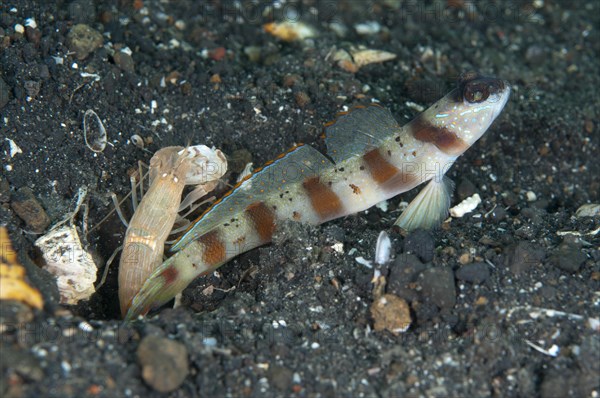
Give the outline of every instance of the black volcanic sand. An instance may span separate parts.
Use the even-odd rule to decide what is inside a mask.
[[[268,2],[143,1],[80,1],[43,5],[30,1],[10,1],[0,4],[0,92],[1,136],[0,223],[6,225],[33,284],[44,292],[46,305],[42,312],[8,301],[1,302],[0,394],[4,397],[265,396],[333,397],[342,396],[597,396],[600,392],[600,331],[592,318],[600,318],[600,258],[597,217],[575,217],[576,210],[586,203],[599,203],[600,145],[599,3],[544,1],[493,2],[433,1],[424,6],[402,1],[307,1],[270,7]],[[507,107],[485,136],[460,158],[448,174],[457,184],[453,205],[476,192],[483,198],[477,210],[430,233],[419,231],[405,237],[392,228],[401,200],[410,201],[416,191],[389,201],[387,211],[377,208],[314,228],[291,223],[280,226],[274,244],[246,253],[185,290],[180,306],[125,325],[118,319],[117,266],[112,267],[105,285],[88,302],[72,307],[59,306],[54,281],[34,264],[41,264],[31,225],[40,219],[30,211],[19,217],[13,209],[25,200],[41,203],[53,225],[72,210],[79,187],[88,187],[89,227],[94,227],[112,208],[109,193],[128,194],[130,173],[162,146],[194,144],[215,145],[230,157],[230,185],[249,160],[256,167],[300,141],[323,149],[320,127],[344,107],[380,100],[402,124],[419,113],[415,104],[427,107],[452,88],[459,73],[473,69],[508,80],[514,89]],[[380,270],[388,279],[386,292],[407,300],[414,322],[403,335],[374,330],[369,308],[373,302],[373,270],[355,261],[355,257],[373,258],[377,236],[384,229],[392,239],[394,260]],[[365,66],[354,74],[341,69],[332,59],[335,49],[361,45],[397,54],[396,60]],[[86,237],[101,265],[122,242],[125,227],[113,216]],[[312,24],[320,34],[316,39],[287,43],[263,31],[262,24],[288,17]],[[82,126],[83,114],[92,108],[104,122],[110,143],[99,155],[85,147]],[[86,56],[81,40],[74,43],[67,37],[77,23],[101,33],[100,46]],[[379,23],[379,32],[360,36],[353,26],[368,22]],[[129,142],[133,134],[150,139],[144,151]],[[22,150],[11,158],[8,138]],[[331,247],[342,242],[342,254]]]

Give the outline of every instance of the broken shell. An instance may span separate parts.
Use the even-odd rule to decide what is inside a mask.
[[[84,133],[84,139],[86,144],[93,152],[100,153],[105,149],[107,142],[107,134],[103,124],[99,117],[93,110],[90,109],[85,112],[83,123]]]
[[[363,66],[373,63],[379,63],[394,59],[396,58],[396,54],[380,50],[364,49],[365,50],[351,51],[350,52],[354,60],[354,63],[360,68]]]
[[[144,147],[144,141],[142,137],[136,134],[132,136],[131,137],[130,139],[133,145],[141,149],[145,148]]]
[[[318,34],[315,28],[302,22],[296,22],[287,21],[283,22],[273,22],[263,25],[264,31],[286,42],[298,41],[317,36]]]
[[[56,277],[59,291],[61,304],[76,304],[81,300],[87,300],[95,291],[94,283],[97,276],[97,267],[92,257],[83,247],[76,228],[71,225],[55,228],[37,240],[35,244],[41,251],[46,264],[45,269]]]
[[[466,214],[473,211],[481,202],[481,197],[476,193],[468,198],[467,198],[460,203],[449,210],[451,216],[455,218],[459,218],[464,216]]]
[[[396,58],[396,54],[380,50],[368,49],[362,47],[356,48],[352,47],[347,51],[343,49],[337,50],[334,54],[332,58],[338,65],[341,68],[351,73],[355,73],[363,66],[373,63],[379,63],[394,59]]]

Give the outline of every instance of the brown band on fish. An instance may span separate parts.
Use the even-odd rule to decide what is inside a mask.
[[[226,260],[226,252],[224,243],[221,240],[218,229],[209,232],[202,236],[198,239],[198,243],[203,247],[202,259],[205,264],[209,266],[215,266]]]
[[[338,195],[329,188],[326,184],[321,183],[320,178],[317,176],[304,179],[303,186],[309,197],[313,208],[323,222],[334,218],[342,214],[343,214],[343,207]]]
[[[271,240],[275,227],[275,216],[273,211],[263,202],[255,202],[247,207],[245,211],[247,216],[252,223],[256,232],[257,232],[263,242],[267,242]]]
[[[380,150],[376,148],[364,154],[363,159],[372,177],[379,185],[384,186],[399,173],[399,170],[382,156]]]
[[[470,147],[469,145],[448,128],[435,126],[426,120],[420,115],[409,124],[414,138],[420,141],[433,144],[443,152],[449,155],[457,156],[461,154]]]
[[[174,282],[177,278],[179,272],[178,271],[174,266],[169,266],[161,272],[161,277],[163,277],[165,285],[169,285]]]

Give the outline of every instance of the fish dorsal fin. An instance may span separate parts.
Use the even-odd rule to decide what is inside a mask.
[[[339,113],[337,117],[334,121],[325,124],[325,139],[329,156],[334,160],[336,164],[353,156],[359,156],[376,147],[380,146],[383,141],[398,131],[400,127],[389,111],[385,108],[377,104],[373,103],[366,106],[357,106],[346,112]]]
[[[332,167],[331,161],[314,148],[300,144],[294,147],[259,168],[236,184],[232,190],[228,192],[220,199],[215,202],[193,223],[183,236],[176,241],[169,251],[174,252],[178,251],[192,241],[209,232],[217,226],[238,215],[253,203],[264,200],[268,196],[284,191],[287,186],[302,181],[307,177],[318,175],[322,169]]]

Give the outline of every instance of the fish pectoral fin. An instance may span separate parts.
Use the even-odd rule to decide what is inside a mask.
[[[408,206],[394,224],[405,230],[410,231],[420,228],[423,229],[430,229],[439,225],[447,216],[451,201],[451,196],[454,186],[453,182],[448,178],[444,176],[443,179],[433,178],[419,193]]]

